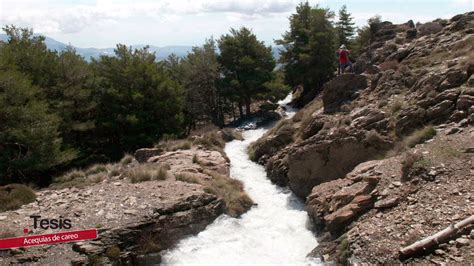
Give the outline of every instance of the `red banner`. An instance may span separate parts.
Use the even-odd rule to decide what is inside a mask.
[[[50,244],[79,241],[98,238],[97,229],[88,229],[86,230],[74,231],[57,233],[40,235],[21,237],[2,239],[0,239],[0,249],[5,249],[23,247]]]

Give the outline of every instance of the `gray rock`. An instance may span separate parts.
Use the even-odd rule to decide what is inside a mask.
[[[159,148],[144,148],[136,150],[134,156],[139,163],[146,163],[149,158],[160,155],[163,151],[163,149]]]
[[[470,240],[466,238],[457,238],[456,241],[456,246],[459,246],[457,247],[468,245],[470,242]]]
[[[399,199],[398,197],[393,197],[395,198],[383,199],[385,200],[380,200],[376,202],[375,203],[374,207],[380,209],[386,208],[390,208],[395,206],[398,205]]]

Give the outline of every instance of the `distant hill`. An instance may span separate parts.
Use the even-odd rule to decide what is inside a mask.
[[[155,52],[158,60],[161,60],[167,57],[173,53],[180,57],[184,57],[190,52],[192,51],[192,46],[163,46],[165,47],[151,46],[150,44],[150,51]],[[114,55],[114,48],[85,48],[75,47],[77,53],[84,57],[86,60],[90,60],[92,58],[97,58],[102,55]],[[63,51],[68,45],[64,43],[58,41],[52,38],[45,36],[45,43],[50,50]],[[272,52],[275,58],[279,58],[279,46],[272,46]],[[0,41],[7,41],[7,34],[0,34]],[[132,45],[132,48],[141,48],[146,45]]]

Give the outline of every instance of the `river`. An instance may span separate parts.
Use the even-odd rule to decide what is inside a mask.
[[[320,264],[317,260],[305,257],[317,244],[316,237],[309,228],[308,214],[304,211],[304,203],[295,196],[289,189],[279,187],[271,183],[267,177],[264,167],[249,160],[247,152],[248,145],[263,135],[267,129],[260,128],[243,131],[244,141],[235,140],[226,144],[225,151],[230,159],[230,173],[232,177],[243,182],[247,193],[257,205],[253,207],[239,218],[233,218],[226,215],[221,215],[203,231],[195,236],[191,236],[182,240],[172,249],[164,253],[162,259],[163,265],[187,265],[191,264],[210,265],[249,264],[309,265]],[[292,116],[295,110],[287,107],[287,115]],[[279,104],[284,105],[292,99],[288,97]]]

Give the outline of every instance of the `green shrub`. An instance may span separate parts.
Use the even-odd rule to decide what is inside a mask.
[[[110,259],[114,261],[119,260],[120,258],[121,251],[119,247],[117,246],[114,246],[107,248],[105,255]]]
[[[34,191],[30,188],[24,185],[18,184],[11,184],[0,187],[0,211],[5,211],[19,209],[22,205],[30,203],[36,201],[36,196]]]
[[[428,168],[432,165],[432,163],[430,159],[419,154],[409,152],[407,153],[406,153],[402,159],[401,164],[401,170],[402,174],[401,179],[402,181],[406,181],[410,180],[411,176],[419,174],[423,172],[426,172]]]
[[[349,241],[348,242],[347,238],[343,238],[339,244],[337,250],[336,258],[338,263],[338,265],[346,265],[348,264],[348,260],[350,256],[350,252]]]

